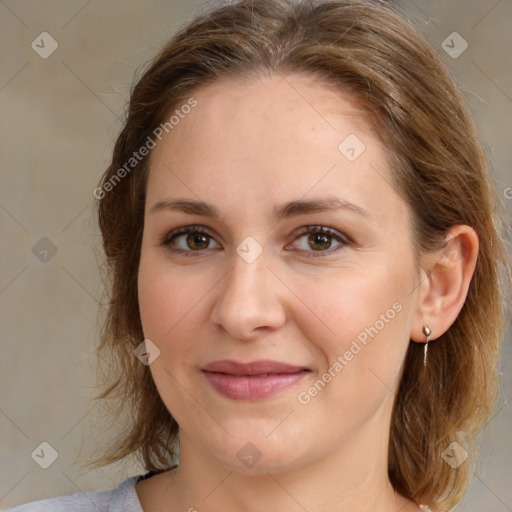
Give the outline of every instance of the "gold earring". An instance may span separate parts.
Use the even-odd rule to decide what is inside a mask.
[[[423,365],[426,366],[427,360],[427,356],[428,348],[430,341],[431,330],[429,326],[427,324],[423,325],[422,330],[422,331],[425,336],[426,336],[426,340],[424,346],[424,354]]]

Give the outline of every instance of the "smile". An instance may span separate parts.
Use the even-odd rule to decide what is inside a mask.
[[[255,400],[267,398],[294,386],[309,374],[310,370],[306,368],[273,361],[255,361],[247,363],[241,363],[230,360],[212,362],[202,369],[203,373],[210,384],[217,392],[226,397],[237,400]]]

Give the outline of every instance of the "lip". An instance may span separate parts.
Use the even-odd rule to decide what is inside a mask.
[[[203,373],[210,384],[216,391],[228,398],[239,400],[256,400],[270,397],[295,385],[311,372],[308,368],[270,360],[258,360],[245,363],[232,360],[223,360],[209,363],[202,368]]]

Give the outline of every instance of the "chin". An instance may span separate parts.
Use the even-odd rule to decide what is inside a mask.
[[[231,424],[227,423],[227,430],[233,435],[231,436],[225,432],[217,439],[210,437],[203,441],[213,457],[230,469],[243,474],[262,475],[287,471],[301,466],[314,457],[313,455],[308,455],[307,444],[308,435],[303,435],[295,429],[284,429],[277,435],[276,426],[279,422],[267,420],[254,420],[242,422],[237,422],[236,428]],[[313,447],[311,454],[317,452]]]
[[[274,452],[274,447],[271,443],[261,449],[256,444],[248,442],[241,446],[243,448],[233,447],[234,456],[227,457],[225,450],[218,454],[218,460],[231,470],[241,474],[252,475],[264,475],[285,472],[296,469],[305,463],[294,448],[290,447],[289,451],[282,451],[278,453]]]

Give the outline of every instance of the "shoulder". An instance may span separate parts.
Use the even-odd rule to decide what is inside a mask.
[[[6,512],[143,512],[142,508],[135,489],[135,485],[142,476],[133,476],[122,481],[119,486],[113,489],[95,492],[76,493],[71,495],[36,501],[15,507],[7,510]]]

